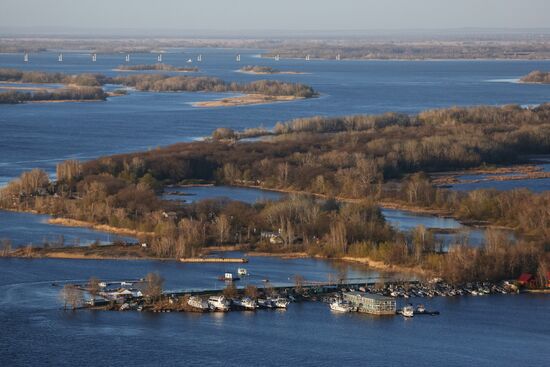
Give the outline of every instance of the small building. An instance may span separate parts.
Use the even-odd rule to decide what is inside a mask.
[[[536,286],[536,280],[534,276],[532,274],[528,273],[522,273],[518,279],[517,283],[521,286],[531,288],[535,288]]]
[[[394,298],[379,295],[356,291],[343,293],[343,299],[348,302],[360,312],[378,315],[396,315],[396,302]]]

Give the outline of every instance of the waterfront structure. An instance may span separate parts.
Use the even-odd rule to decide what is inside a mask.
[[[351,304],[352,306],[357,308],[358,312],[361,312],[379,315],[394,315],[396,312],[396,302],[394,298],[379,295],[356,291],[343,293],[343,300]]]

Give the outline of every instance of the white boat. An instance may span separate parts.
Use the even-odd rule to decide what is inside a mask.
[[[198,55],[197,60],[197,62],[201,62],[202,60],[202,55],[200,55],[202,54]]]
[[[97,56],[95,52],[93,55],[92,53],[92,62],[96,62],[97,60]]]
[[[409,305],[404,307],[403,307],[402,311],[402,315],[405,317],[413,317],[414,315],[414,310],[413,306]]]
[[[248,274],[247,269],[243,268],[238,268],[237,273],[239,274],[237,275],[243,276],[247,276]]]
[[[191,63],[194,61],[192,59],[188,59],[187,62],[187,63]]]
[[[417,312],[420,313],[425,313],[426,311],[425,306],[423,304],[419,304],[417,307]]]
[[[61,52],[58,56],[58,62],[62,62],[63,60],[63,55]]]
[[[285,309],[287,308],[289,303],[288,299],[280,297],[278,298],[273,300],[273,302],[276,308]]]
[[[24,56],[24,62],[27,63],[29,62],[29,57],[28,53],[25,53]]]
[[[236,61],[239,62],[241,61],[241,56],[239,53],[236,57]]]
[[[224,275],[219,277],[218,279],[221,281],[225,281],[230,282],[240,280],[240,278],[236,276],[235,276],[231,273],[230,272],[226,272]]]
[[[339,54],[337,54],[336,59],[338,61],[342,60],[341,59],[341,55]]]
[[[204,311],[208,311],[210,308],[209,302],[206,301],[196,296],[191,296],[188,301],[188,305],[198,310]]]
[[[130,54],[127,54],[125,58],[125,62],[130,62]]]
[[[310,55],[307,55],[306,57],[306,61],[310,61]]]
[[[279,61],[280,60],[280,56],[278,53],[275,57],[275,61]]]
[[[270,299],[258,299],[257,302],[258,306],[262,308],[271,308],[269,309],[275,308],[275,306],[274,302]]]
[[[212,310],[225,311],[229,311],[229,301],[223,296],[211,296],[208,300],[209,305]]]
[[[252,299],[248,297],[245,297],[240,300],[238,300],[234,301],[234,304],[247,310],[254,310],[258,307],[257,306],[256,302]]]
[[[162,63],[162,54],[159,54],[157,57],[157,62]]]
[[[352,310],[350,306],[349,305],[338,300],[334,300],[334,301],[330,303],[330,309],[337,312],[341,312],[346,313],[351,311]]]

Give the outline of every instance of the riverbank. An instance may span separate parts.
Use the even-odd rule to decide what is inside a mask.
[[[443,187],[456,184],[475,183],[491,181],[508,181],[532,179],[539,179],[550,178],[550,172],[545,172],[543,167],[535,164],[520,164],[520,165],[497,167],[493,168],[478,168],[467,170],[447,172],[438,173],[432,175],[433,183],[438,186]],[[461,176],[471,176],[474,175],[486,175],[490,177],[470,178],[461,178]]]
[[[99,231],[111,233],[125,236],[140,237],[138,236],[145,237],[152,236],[155,234],[152,232],[146,232],[140,231],[124,228],[115,227],[103,224],[97,224],[95,223],[66,218],[52,218],[48,220],[49,224],[61,225],[71,227],[81,227],[93,229]]]
[[[243,96],[230,97],[212,101],[208,101],[196,102],[192,104],[195,107],[209,108],[214,107],[228,107],[249,105],[262,104],[281,102],[287,102],[297,100],[305,99],[304,97],[290,96],[274,96],[259,94],[247,94]]]

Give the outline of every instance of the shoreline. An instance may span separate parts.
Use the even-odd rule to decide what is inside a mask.
[[[275,103],[284,102],[288,102],[298,100],[306,99],[305,97],[287,96],[272,96],[261,94],[245,94],[244,96],[228,97],[210,101],[193,102],[191,105],[194,107],[202,108],[223,107],[230,107],[252,105]]]
[[[52,218],[48,219],[47,223],[49,224],[60,225],[70,227],[79,227],[93,229],[98,231],[111,233],[126,236],[138,237],[139,236],[152,236],[155,234],[152,232],[145,232],[124,228],[115,227],[103,224],[97,224],[90,222],[61,217],[59,218]]]
[[[178,263],[182,262],[180,258],[164,258],[152,256],[148,253],[148,248],[143,248],[139,245],[116,245],[115,244],[94,246],[90,245],[84,246],[71,246],[55,248],[34,248],[33,252],[27,253],[26,247],[19,247],[3,258],[38,259],[94,260],[106,260],[129,261],[144,260],[153,261],[174,262]],[[280,253],[245,251],[243,256],[246,258],[275,257],[285,260],[304,259],[311,259],[359,264],[378,271],[408,274],[415,274],[424,277],[434,274],[421,268],[387,264],[380,261],[373,260],[367,257],[356,257],[350,256],[336,257],[335,258],[317,255],[310,255],[305,252],[298,252]],[[203,253],[220,252],[242,251],[243,244],[228,246],[216,246],[202,249]],[[198,262],[208,264],[212,261]]]

